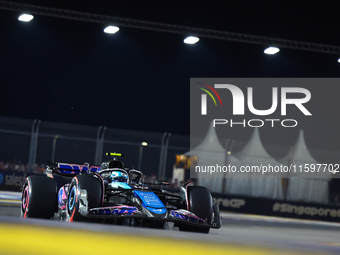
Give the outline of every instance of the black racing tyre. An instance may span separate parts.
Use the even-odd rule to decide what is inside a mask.
[[[70,183],[72,181],[73,177],[60,176],[60,175],[55,174],[54,173],[53,178],[56,182],[57,186],[57,190],[59,191],[61,187],[65,185],[66,184]]]
[[[55,180],[46,176],[31,175],[26,178],[23,188],[22,194],[21,213],[21,217],[25,218],[29,217],[34,218],[43,218],[48,219],[52,217],[57,210],[57,188]]]
[[[67,209],[70,217],[70,221],[90,221],[89,218],[84,217],[79,213],[80,195],[80,189],[85,189],[87,192],[88,208],[92,208],[100,206],[102,201],[103,188],[100,180],[96,178],[91,175],[78,175],[73,178],[70,185],[67,203]]]
[[[189,186],[187,189],[188,206],[188,210],[196,215],[202,219],[206,219],[209,224],[211,224],[213,212],[213,201],[210,192],[207,188],[200,186]],[[182,231],[187,231],[205,233],[209,233],[210,228],[200,227],[181,224],[180,223],[179,228]]]

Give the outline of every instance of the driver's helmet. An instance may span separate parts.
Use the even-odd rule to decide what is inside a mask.
[[[112,182],[127,182],[128,178],[128,175],[126,173],[119,171],[112,171],[111,175],[110,177]]]
[[[112,168],[119,168],[124,169],[124,165],[123,162],[115,160],[107,162],[105,162],[101,163],[100,170],[106,170]]]

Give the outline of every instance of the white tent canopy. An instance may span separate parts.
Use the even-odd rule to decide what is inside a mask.
[[[288,201],[298,201],[324,203],[328,203],[328,183],[332,174],[328,171],[320,171],[312,174],[298,171],[298,166],[306,164],[319,164],[309,152],[304,139],[303,131],[300,131],[299,137],[294,147],[291,148],[287,156],[279,161],[270,156],[263,146],[260,137],[258,128],[255,128],[251,138],[241,151],[233,155],[228,155],[218,139],[215,129],[211,123],[209,130],[201,143],[197,147],[184,154],[198,157],[198,165],[202,167],[207,166],[214,166],[218,165],[223,166],[236,166],[237,170],[242,166],[266,166],[279,167],[283,164],[289,166],[291,164],[296,166],[297,171],[288,173],[281,172],[253,173],[243,173],[239,172],[235,173],[214,173],[208,176],[211,178],[199,177],[199,185],[207,187],[210,191],[215,192],[256,197],[261,197],[275,199],[284,199],[282,184],[282,178],[289,178],[286,197]],[[224,188],[224,179],[226,181]]]
[[[278,159],[278,160],[282,165],[287,166],[290,164],[290,161],[292,157],[294,147],[293,149],[293,147],[292,145],[289,149],[289,150],[287,154],[287,155],[282,158]]]
[[[258,128],[255,128],[251,138],[242,150],[235,155],[241,162],[242,166],[247,166],[252,167],[256,166],[260,167],[267,166],[271,166],[273,167],[282,165],[280,163],[269,155],[263,146],[260,137]],[[286,175],[283,173],[272,173],[268,172],[264,174],[260,173],[254,173],[244,174],[244,178],[251,178],[251,191],[249,195],[256,197],[262,197],[276,199],[283,199],[283,195],[282,184],[281,178]]]
[[[296,166],[296,172],[291,171],[289,174],[289,177],[314,178],[327,178],[325,179],[331,178],[331,173],[328,171],[323,171],[323,169],[320,169],[319,172],[316,171],[311,174],[311,172],[306,172],[304,171],[300,172],[298,168],[299,165],[308,164],[319,164],[319,162],[313,158],[309,151],[305,142],[303,130],[300,130],[299,136],[292,150],[290,161],[291,164]]]
[[[226,182],[225,191],[224,193],[228,194],[241,195],[250,196],[251,194],[251,179],[246,177],[248,175],[245,173],[236,172],[234,173],[227,173],[226,176]],[[237,170],[239,170],[241,165],[241,161],[235,157],[236,156],[226,154],[225,166],[226,165],[235,166]]]
[[[328,185],[332,174],[328,170],[324,172],[324,168],[320,168],[318,173],[317,167],[313,173],[304,171],[300,172],[300,165],[304,170],[305,165],[310,168],[312,166],[318,167],[319,162],[314,159],[311,155],[306,145],[303,132],[301,129],[299,136],[288,161],[289,165],[295,166],[296,172],[290,172],[289,176],[287,192],[287,200],[290,201],[317,202],[316,203],[328,203]]]
[[[225,158],[225,150],[220,143],[215,130],[212,123],[205,137],[201,143],[195,148],[184,154],[184,155],[197,156],[198,158],[198,166],[216,166],[216,164],[223,166]],[[217,192],[222,193],[224,176],[224,173],[214,173],[208,176],[211,178],[199,178],[199,185],[207,187],[211,192]]]

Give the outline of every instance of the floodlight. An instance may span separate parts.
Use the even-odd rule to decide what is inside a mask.
[[[115,26],[109,26],[105,28],[104,31],[104,32],[109,34],[113,34],[119,31],[119,27]]]
[[[19,16],[18,19],[20,21],[27,22],[31,21],[34,17],[33,15],[29,14],[23,14]]]
[[[189,44],[194,44],[198,42],[199,40],[199,38],[198,37],[190,36],[184,39],[184,43]]]
[[[263,51],[265,52],[263,53],[271,55],[278,53],[280,50],[279,48],[275,47],[269,47]]]

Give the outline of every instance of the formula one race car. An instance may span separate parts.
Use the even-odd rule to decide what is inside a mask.
[[[31,175],[27,177],[23,187],[21,213],[22,217],[43,218],[51,218],[68,221],[83,221],[106,222],[121,224],[138,225],[162,228],[165,222],[172,222],[183,231],[188,231],[208,233],[211,228],[221,228],[221,219],[217,203],[213,203],[211,194],[207,188],[199,186],[193,186],[192,182],[180,188],[179,195],[157,188],[152,188],[143,182],[144,178],[142,173],[135,169],[125,168],[123,163],[116,158],[122,154],[116,153],[106,153],[114,157],[112,161],[104,162],[100,166],[90,166],[86,163],[82,165],[56,162],[48,162],[45,171],[46,176]],[[166,185],[167,183],[158,181],[158,185]]]

